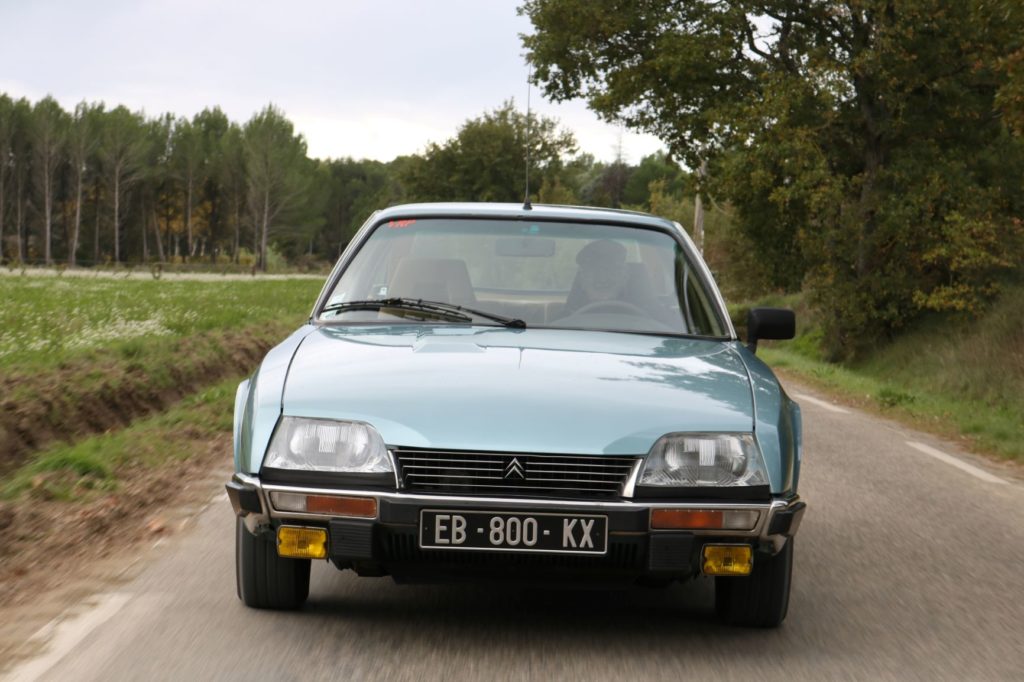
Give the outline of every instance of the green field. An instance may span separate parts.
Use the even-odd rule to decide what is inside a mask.
[[[144,355],[148,346],[164,340],[187,337],[207,332],[235,330],[271,322],[297,327],[306,318],[323,283],[320,279],[245,279],[221,281],[178,281],[80,277],[2,276],[0,282],[0,375],[5,369],[45,368],[95,353],[111,353],[129,356]]]
[[[319,278],[285,279],[197,277],[188,281],[57,275],[0,275],[0,448],[0,482],[40,466],[62,468],[73,474],[85,474],[79,445],[101,434],[117,431],[173,408],[180,401],[224,382],[231,385],[256,368],[266,352],[304,322],[323,283]],[[51,456],[67,446],[72,454]],[[118,468],[107,455],[99,459]],[[95,476],[101,470],[87,467]],[[224,410],[230,416],[230,403]]]

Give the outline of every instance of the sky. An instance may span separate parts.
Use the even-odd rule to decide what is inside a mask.
[[[455,135],[461,124],[512,99],[525,111],[527,70],[519,34],[532,31],[529,22],[515,13],[520,0],[294,0],[271,2],[260,0],[0,0],[0,92],[35,101],[50,93],[68,110],[82,100],[124,105],[152,116],[168,111],[190,117],[204,108],[219,105],[231,119],[242,122],[270,102],[282,109],[306,138],[310,156],[368,158],[388,161],[399,155],[421,152],[429,142],[442,143]],[[625,161],[633,163],[663,147],[655,137],[635,134],[599,120],[581,101],[553,105],[534,87],[530,104],[535,113],[554,117],[575,134],[580,150],[608,162],[620,149]]]

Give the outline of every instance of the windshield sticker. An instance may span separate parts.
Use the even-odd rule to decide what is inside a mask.
[[[537,225],[531,225],[528,227],[523,227],[520,231],[524,234],[539,234],[541,228]]]
[[[407,219],[405,220],[389,220],[387,224],[387,228],[396,229],[407,228],[414,224],[417,221],[414,219]]]

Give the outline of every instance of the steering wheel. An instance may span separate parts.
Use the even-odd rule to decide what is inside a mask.
[[[574,315],[590,313],[601,311],[615,313],[615,312],[631,314],[643,317],[650,317],[650,313],[639,306],[625,301],[617,300],[607,300],[603,301],[595,301],[584,305],[572,313]]]

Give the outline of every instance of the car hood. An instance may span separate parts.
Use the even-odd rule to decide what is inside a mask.
[[[658,337],[609,332],[498,328],[397,326],[393,327],[322,327],[305,337],[293,357],[284,388],[283,411],[284,415],[359,420],[376,426],[389,446],[495,451],[594,454],[644,454],[662,434],[678,431],[751,431],[754,425],[750,381],[741,359],[727,344],[717,341]]]

